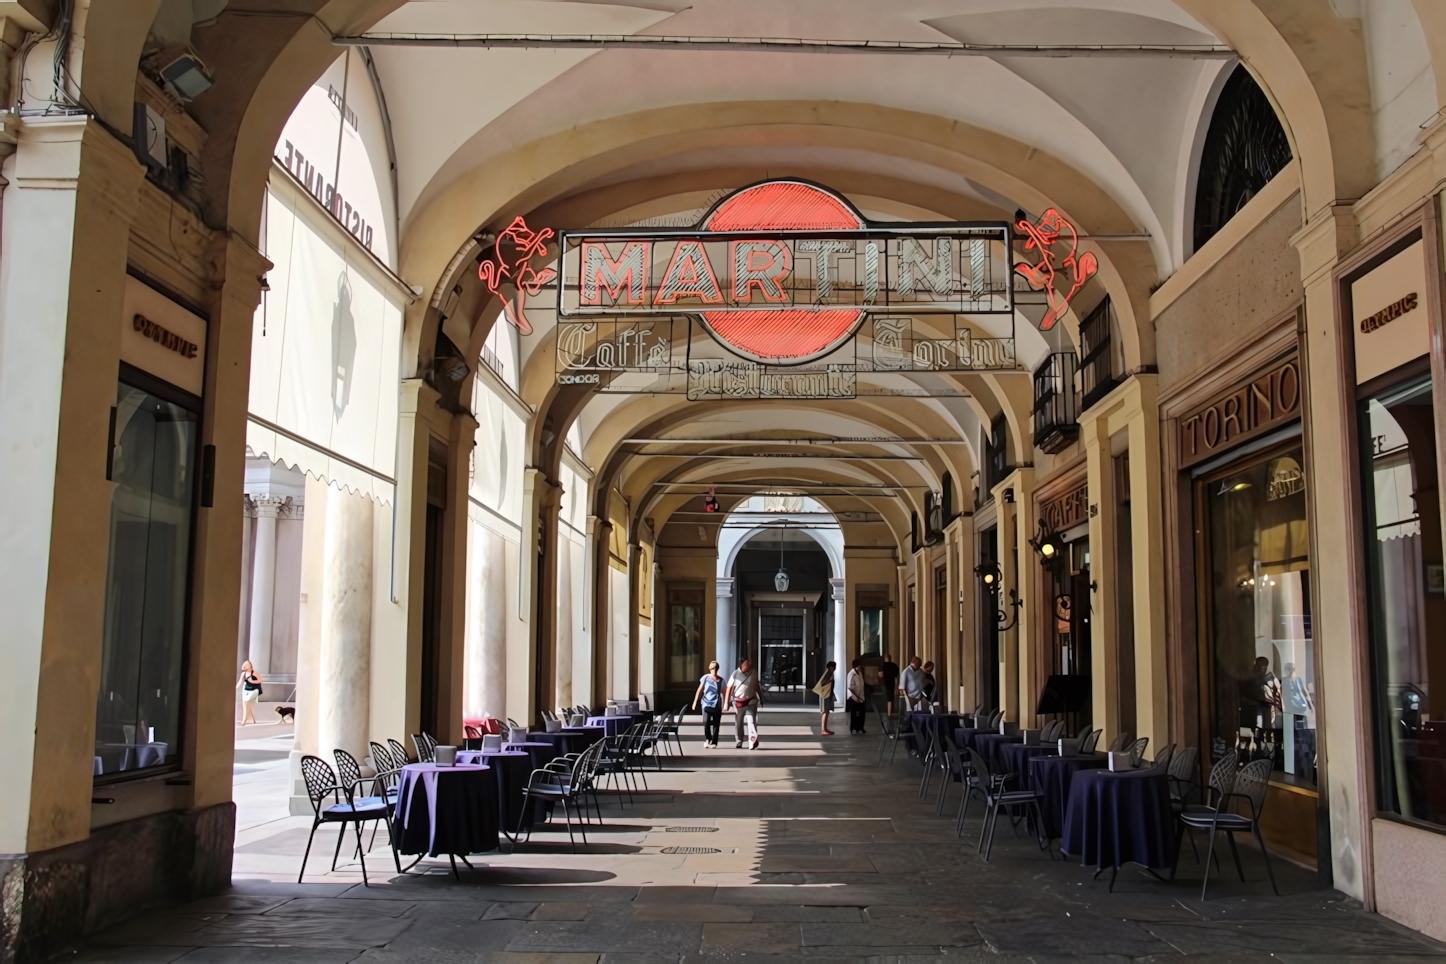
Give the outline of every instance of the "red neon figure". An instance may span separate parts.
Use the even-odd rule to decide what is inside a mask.
[[[1037,225],[1021,218],[1015,226],[1028,236],[1024,249],[1039,249],[1040,260],[1034,265],[1021,262],[1014,269],[1024,276],[1033,289],[1046,291],[1049,308],[1041,320],[1039,327],[1042,331],[1050,330],[1063,315],[1070,301],[1080,289],[1098,270],[1098,260],[1092,252],[1078,253],[1079,236],[1074,226],[1052,207],[1044,212]],[[1068,235],[1069,253],[1056,264],[1056,253],[1050,249],[1060,240],[1062,232]],[[1067,268],[1073,283],[1067,293],[1061,295],[1055,284],[1062,270]]]
[[[479,276],[492,294],[497,295],[504,283],[513,284],[516,293],[512,300],[503,299],[503,312],[506,319],[524,335],[532,334],[533,329],[524,316],[526,296],[537,294],[543,286],[556,277],[556,271],[550,267],[537,271],[529,263],[534,257],[546,257],[547,241],[555,234],[551,228],[543,228],[535,232],[529,228],[522,216],[517,216],[507,229],[500,233],[494,246],[496,260],[483,260],[479,267]]]

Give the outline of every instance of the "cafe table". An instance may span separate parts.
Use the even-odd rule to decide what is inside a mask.
[[[1002,772],[1000,759],[997,752],[999,747],[1010,744],[1023,744],[1023,737],[1017,734],[979,733],[974,736],[973,747],[984,759],[992,772]]]
[[[586,747],[585,737],[578,733],[564,729],[554,732],[537,731],[529,732],[528,737],[528,742],[543,742],[550,743],[556,750],[556,756],[563,756],[582,752]]]
[[[563,727],[562,732],[574,736],[580,744],[580,750],[585,750],[606,737],[606,731],[604,727],[583,726],[575,727]]]
[[[1057,756],[1043,755],[1034,757],[1029,762],[1031,773],[1031,784],[1038,799],[1046,837],[1053,840],[1062,836],[1065,819],[1065,813],[1073,777],[1081,771],[1107,767],[1107,758],[1105,754]]]
[[[631,726],[633,721],[631,716],[592,716],[587,719],[587,727],[602,727],[607,738],[624,734]]]
[[[1020,775],[1016,789],[1033,789],[1033,782],[1030,761],[1036,757],[1057,755],[1057,744],[1027,744],[1019,743],[997,746],[996,751],[999,761],[999,772],[1004,774],[1013,773]]]
[[[440,766],[434,763],[411,763],[402,767],[398,787],[397,805],[393,820],[393,832],[398,852],[411,855],[448,855],[456,876],[456,857],[461,856],[465,864],[467,854],[496,850],[498,846],[498,796],[495,773],[486,765]]]
[[[1075,773],[1071,784],[1061,843],[1062,853],[1078,857],[1082,864],[1096,866],[1096,876],[1107,867],[1112,869],[1111,890],[1120,865],[1134,862],[1152,871],[1173,866],[1176,844],[1167,773],[1164,768],[1151,768],[1113,772],[1102,768]]]
[[[533,772],[532,759],[525,750],[458,751],[458,764],[484,765],[494,769],[498,795],[499,830],[510,839],[517,832],[520,824],[523,831],[530,831],[536,817],[536,807],[525,807],[524,791]]]
[[[532,769],[542,769],[559,756],[557,748],[553,742],[533,740],[528,741],[516,743],[503,743],[501,748],[505,751],[520,751],[526,753],[530,760]]]
[[[974,727],[956,727],[953,732],[954,744],[961,750],[973,747],[975,738],[981,734],[986,734],[990,731]]]

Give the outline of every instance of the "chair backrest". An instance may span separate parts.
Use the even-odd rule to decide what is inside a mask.
[[[1152,764],[1151,769],[1163,771],[1168,775],[1168,769],[1176,749],[1176,744],[1168,744],[1157,751]]]
[[[330,766],[321,758],[311,755],[304,755],[300,761],[301,769],[308,796],[314,810],[319,811],[322,801],[329,792],[333,792],[337,785],[336,775]]]
[[[1084,738],[1080,746],[1080,754],[1086,754],[1094,753],[1102,734],[1102,730],[1091,730]]]
[[[397,769],[398,765],[394,763],[390,750],[386,747],[376,742],[370,742],[369,744],[373,769],[380,773]]]
[[[404,745],[400,742],[389,737],[387,742],[392,752],[392,756],[395,766],[399,768],[409,762],[409,756]]]
[[[507,718],[506,722],[509,729],[517,729],[522,727],[511,718]]]
[[[1040,738],[1042,743],[1048,743],[1057,740],[1063,725],[1061,721],[1057,720],[1047,722],[1041,731]]]
[[[979,783],[988,791],[992,786],[993,776],[987,764],[977,750],[970,747],[967,751],[971,768]]]
[[[481,728],[473,725],[468,725],[464,724],[464,736],[468,739],[481,739],[483,735]]]
[[[1108,747],[1109,752],[1123,752],[1129,745],[1133,739],[1133,735],[1127,730],[1119,732],[1112,740]]]
[[[333,752],[335,756],[340,784],[350,792],[362,778],[361,769],[357,760],[347,751],[336,747]]]
[[[1077,739],[1082,740],[1092,732],[1092,724],[1085,724],[1074,737]]]
[[[435,761],[435,745],[425,733],[418,733],[411,736],[419,762],[427,763]]]
[[[1273,764],[1269,758],[1250,762],[1236,771],[1234,782],[1230,795],[1236,797],[1244,797],[1251,803],[1251,819],[1259,821],[1266,797],[1266,790]]]
[[[1176,751],[1169,764],[1168,773],[1173,784],[1172,793],[1182,800],[1186,798],[1197,780],[1198,750],[1195,746]]]
[[[1210,790],[1215,794],[1215,800],[1206,802],[1215,805],[1232,792],[1238,767],[1238,759],[1239,755],[1237,750],[1231,750],[1212,766],[1208,785]]]
[[[1141,737],[1128,744],[1125,749],[1130,755],[1132,765],[1138,767],[1143,760],[1149,741],[1149,737]]]
[[[990,714],[988,725],[988,730],[997,730],[1000,721],[1004,715],[1002,709],[996,709]]]

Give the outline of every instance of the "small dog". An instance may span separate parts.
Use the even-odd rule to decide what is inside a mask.
[[[288,706],[277,706],[274,711],[279,715],[281,724],[294,723],[295,711],[294,707]]]

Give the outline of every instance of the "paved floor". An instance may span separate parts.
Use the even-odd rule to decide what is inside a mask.
[[[1229,879],[1199,902],[1200,867],[1187,856],[1174,886],[1126,869],[1112,894],[1076,863],[1048,859],[1030,840],[1002,831],[989,864],[976,854],[978,820],[971,817],[962,840],[953,835],[954,794],[943,818],[917,796],[919,768],[902,757],[890,768],[874,767],[877,737],[819,737],[813,715],[776,712],[764,715],[764,744],[758,751],[703,750],[692,725],[684,759],[649,779],[653,791],[630,807],[609,809],[586,854],[569,853],[565,835],[539,834],[521,852],[472,858],[476,870],[455,883],[444,861],[427,862],[399,877],[381,840],[369,864],[374,884],[363,888],[355,863],[327,873],[328,858],[314,855],[305,884],[295,883],[309,820],[281,816],[279,807],[254,798],[275,773],[252,770],[239,832],[232,892],[143,918],[107,932],[71,960],[146,962],[494,962],[498,964],[767,964],[884,961],[913,962],[1137,961],[1423,964],[1446,947],[1364,911],[1341,894],[1316,888],[1313,875],[1277,861],[1283,897],[1272,897],[1258,853],[1242,846],[1247,883]],[[318,833],[318,849],[330,850],[333,830]]]

